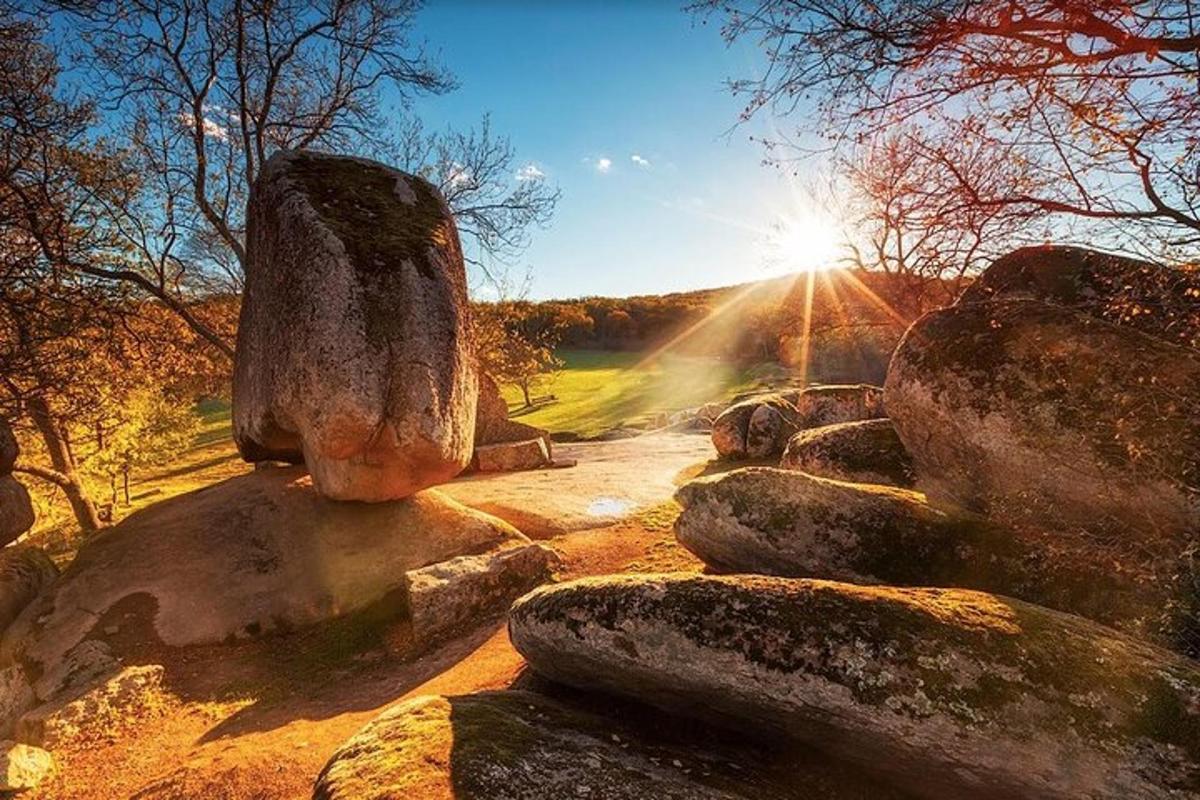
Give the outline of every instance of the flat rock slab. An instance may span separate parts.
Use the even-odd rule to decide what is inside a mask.
[[[1195,796],[1200,784],[1200,664],[1083,619],[994,595],[960,590],[883,588],[799,579],[686,575],[589,578],[537,590],[514,604],[509,623],[512,642],[540,675],[578,688],[606,691],[675,711],[791,737],[885,775],[901,787],[927,798],[1173,798]]]
[[[430,800],[563,800],[570,797],[615,800],[797,800],[808,798],[835,800],[897,798],[897,794],[826,763],[791,763],[777,755],[772,758],[739,736],[726,736],[723,742],[683,742],[655,736],[615,719],[528,691],[501,691],[454,697],[424,696],[402,703],[374,720],[337,750],[318,778],[313,800],[392,800],[397,797]]]
[[[479,568],[522,566],[522,578],[507,586],[511,598],[496,600],[498,607],[544,578],[551,555],[504,522],[430,491],[388,503],[337,502],[319,496],[301,467],[259,470],[152,506],[86,542],[59,580],[24,612],[4,638],[4,655],[24,665],[38,665],[37,696],[47,700],[65,680],[50,680],[79,642],[101,636],[100,617],[123,600],[151,600],[153,634],[168,646],[213,643],[306,626],[368,608],[386,599],[407,608],[410,573],[463,556],[499,555],[511,549],[530,549],[525,559],[482,560]],[[542,570],[524,569],[540,559]]]
[[[555,461],[578,462],[570,469],[467,476],[440,487],[438,491],[464,504],[502,518],[533,538],[547,538],[567,532],[603,527],[669,500],[678,487],[679,474],[716,457],[708,436],[678,433],[653,433],[619,441],[555,444]]]
[[[534,438],[526,440],[482,445],[476,446],[471,465],[480,472],[508,472],[537,469],[550,466],[551,458],[545,440],[541,438]]]

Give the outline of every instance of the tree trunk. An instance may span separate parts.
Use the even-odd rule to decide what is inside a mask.
[[[529,383],[522,382],[521,387],[526,408],[532,407],[532,402],[530,394]]]
[[[127,508],[130,504],[129,477],[129,470],[126,468],[123,472],[123,485],[124,501]]]
[[[45,400],[39,396],[27,400],[27,407],[31,418],[41,435],[54,470],[65,479],[59,483],[65,494],[82,531],[86,533],[97,531],[103,526],[95,507],[78,476],[72,456],[58,424]]]

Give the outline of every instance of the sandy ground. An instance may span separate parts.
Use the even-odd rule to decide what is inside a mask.
[[[144,659],[166,665],[168,692],[163,702],[98,738],[55,750],[60,775],[23,798],[204,798],[208,800],[310,798],[313,781],[335,748],[381,711],[404,698],[433,693],[456,694],[509,686],[521,673],[524,663],[509,643],[502,619],[496,619],[419,657],[401,657],[389,651],[385,640],[369,649],[356,649],[317,669],[302,669],[309,643],[304,634],[237,645],[153,652]],[[562,557],[561,578],[625,571],[699,570],[701,564],[674,542],[670,526],[677,509],[669,498],[679,483],[704,470],[713,455],[707,436],[662,434],[615,442],[560,446],[555,455],[580,461],[575,468],[528,473],[480,476],[460,480],[442,489],[462,502],[497,513],[545,541]]]

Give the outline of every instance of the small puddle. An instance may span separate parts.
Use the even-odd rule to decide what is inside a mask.
[[[611,497],[601,497],[592,501],[587,508],[587,515],[598,517],[610,517],[622,515],[633,509],[635,503],[626,499]]]

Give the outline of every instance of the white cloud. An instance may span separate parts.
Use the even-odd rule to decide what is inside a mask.
[[[455,188],[465,185],[471,184],[474,179],[469,169],[462,165],[456,162],[451,162],[446,168],[446,180],[448,185]]]
[[[517,181],[534,181],[539,180],[545,177],[545,173],[534,163],[529,163],[518,169],[515,176]]]
[[[647,168],[650,166],[650,162],[645,158],[640,155],[635,153],[631,157],[631,161],[635,164],[641,167]]]
[[[229,132],[227,128],[209,117],[205,116],[202,120],[203,131],[206,136],[223,141],[228,140],[229,136]],[[184,112],[179,115],[179,120],[182,125],[190,130],[194,124],[194,118],[190,113]]]
[[[610,171],[612,167],[612,160],[606,157],[601,157],[596,162],[595,167],[598,172],[602,173],[606,173]]]

